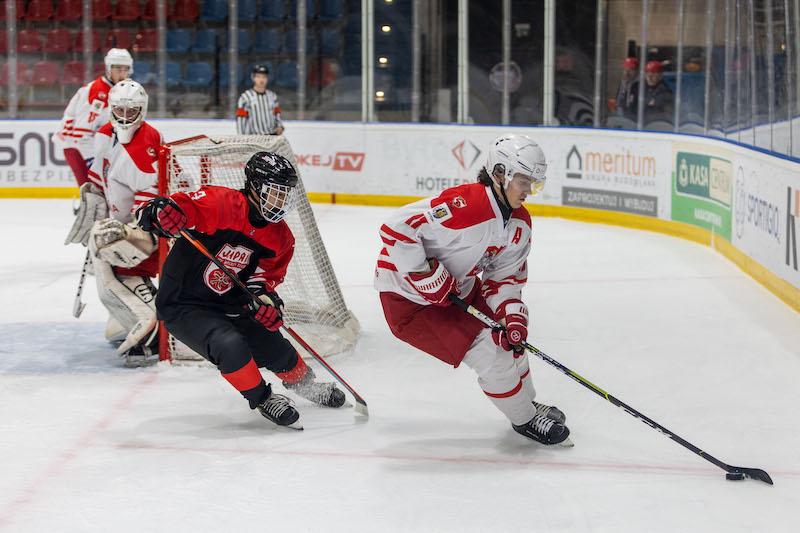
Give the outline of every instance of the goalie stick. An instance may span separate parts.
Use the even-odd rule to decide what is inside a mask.
[[[367,404],[363,398],[336,373],[330,365],[320,356],[293,330],[285,325],[281,327],[285,331],[300,344],[332,375],[352,394],[355,400],[354,410],[358,413],[368,417],[369,415]],[[180,234],[190,242],[193,246],[218,267],[243,291],[251,297],[254,303],[261,305],[260,301],[245,285],[241,280],[214,256],[210,252],[205,246],[196,239],[190,235],[186,229],[181,229]]]
[[[73,306],[73,316],[78,319],[86,305],[86,304],[81,301],[83,288],[89,265],[91,261],[90,251],[87,248],[86,256],[83,265],[76,295]]]
[[[587,388],[669,438],[689,450],[727,472],[726,479],[731,480],[741,480],[745,477],[762,481],[771,485],[774,483],[768,473],[760,469],[731,466],[719,460],[690,443],[669,430],[598,387],[525,341],[520,344],[525,349]],[[451,293],[448,298],[456,305],[494,330],[504,331],[505,327],[455,295]]]

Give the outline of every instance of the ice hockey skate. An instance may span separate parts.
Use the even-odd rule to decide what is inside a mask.
[[[159,355],[156,353],[148,346],[137,345],[132,347],[124,353],[122,354],[124,358],[124,366],[128,368],[135,368],[153,365],[159,361]]]
[[[550,406],[533,401],[534,406],[538,415],[548,418],[560,424],[565,424],[566,418],[565,414],[557,408],[553,406]]]
[[[558,445],[570,447],[574,445],[569,438],[570,430],[564,425],[537,413],[528,423],[521,425],[512,425],[513,429],[518,433],[535,441],[547,445]]]
[[[334,383],[324,383],[316,382],[313,370],[309,368],[305,376],[301,381],[294,383],[282,382],[287,389],[312,402],[322,406],[338,408],[345,404],[346,397],[343,391],[339,390]]]
[[[299,413],[294,407],[290,399],[285,396],[273,393],[272,391],[271,384],[267,384],[267,397],[256,407],[263,416],[277,425],[287,427],[298,430],[302,430],[303,428],[299,421]]]

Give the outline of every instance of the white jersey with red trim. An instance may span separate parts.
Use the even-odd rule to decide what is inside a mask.
[[[93,156],[94,142],[95,133],[103,126],[109,122],[108,94],[113,85],[105,76],[101,76],[92,82],[81,87],[72,98],[64,112],[59,129],[52,137],[52,141],[61,148],[77,148],[86,160]]]
[[[123,144],[118,141],[110,122],[100,129],[95,137],[94,160],[88,174],[90,180],[103,189],[109,208],[109,216],[126,223],[134,221],[134,211],[142,204],[153,199],[157,194],[158,181],[157,166],[157,156],[159,147],[163,144],[163,138],[160,132],[144,121],[128,144]]]
[[[521,299],[521,291],[527,280],[527,259],[531,244],[531,219],[525,207],[516,208],[506,224],[491,188],[477,182],[448,189],[437,197],[427,198],[407,205],[397,210],[381,227],[380,234],[384,245],[378,260],[374,287],[381,292],[392,292],[421,305],[428,304],[405,278],[409,272],[419,272],[427,269],[427,259],[435,258],[446,267],[458,282],[457,291],[460,297],[469,295],[480,275],[482,293],[493,311],[508,299]]]

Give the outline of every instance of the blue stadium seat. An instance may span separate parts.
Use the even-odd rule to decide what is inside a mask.
[[[279,31],[271,29],[265,29],[256,31],[253,48],[253,52],[269,54],[277,54],[280,49],[280,40],[281,40]]]
[[[283,0],[262,0],[261,7],[259,14],[259,21],[278,22],[282,21],[285,17],[284,3]]]
[[[319,19],[322,21],[332,21],[338,19],[344,15],[344,11],[342,3],[342,0],[322,0],[320,4]]]
[[[153,79],[152,66],[151,62],[134,61],[133,66],[133,73],[131,78],[143,85],[147,85],[151,84]]]
[[[268,80],[268,86],[273,86],[276,73],[273,66],[272,62],[268,61],[257,61],[249,64],[245,73],[245,83],[249,80],[254,66],[258,64],[259,65],[265,65],[269,71]]]
[[[288,54],[293,55],[297,54],[298,34],[297,30],[288,30],[284,37],[284,51]],[[306,53],[308,54],[313,52],[311,36],[311,32],[307,30],[306,33]]]
[[[307,22],[311,22],[315,18],[316,12],[316,8],[314,0],[306,0],[306,18]],[[297,17],[297,1],[293,0],[290,6],[288,13],[288,18],[292,21],[296,21]]]
[[[166,78],[168,87],[175,87],[180,85],[182,80],[180,64],[176,61],[167,61],[165,67],[166,65]],[[155,85],[158,85],[157,81]]]
[[[173,29],[168,31],[166,37],[166,49],[168,54],[180,54],[187,53],[190,47],[191,41],[189,31],[184,29]]]
[[[188,63],[185,70],[183,84],[187,87],[199,87],[201,88],[210,86],[213,78],[213,72],[210,64],[202,61]]]
[[[243,54],[249,52],[251,45],[250,38],[250,34],[248,30],[244,29],[238,29],[237,34],[237,46],[238,52]],[[226,52],[229,50],[229,34],[230,33],[226,32],[225,46],[224,44],[223,51]]]
[[[230,85],[229,70],[229,62],[220,62],[218,71],[219,83],[220,87],[227,87]],[[243,80],[243,70],[241,64],[236,65],[236,85],[238,86],[242,84]]]
[[[226,0],[205,0],[199,17],[201,21],[210,22],[223,22],[227,20],[228,14],[228,5]]]
[[[321,53],[327,55],[338,55],[341,50],[341,39],[339,31],[335,29],[323,28],[320,32],[320,43]]]
[[[293,61],[286,61],[279,65],[276,77],[275,84],[280,87],[291,88],[296,88],[298,84],[298,76],[297,63]]]
[[[196,31],[194,43],[192,50],[194,53],[207,54],[215,53],[217,44],[217,33],[215,30],[207,29],[200,29]]]
[[[238,0],[238,20],[244,22],[251,22],[255,20],[257,15],[257,11],[256,0]]]

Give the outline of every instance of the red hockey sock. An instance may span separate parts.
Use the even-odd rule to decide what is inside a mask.
[[[280,373],[275,374],[286,383],[296,383],[302,380],[307,375],[308,368],[299,353],[297,363],[294,368],[286,372]]]
[[[240,392],[244,392],[253,389],[263,383],[263,379],[259,370],[252,357],[247,364],[239,370],[229,373],[222,373],[223,377]]]

